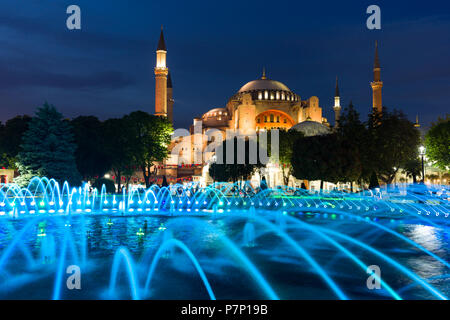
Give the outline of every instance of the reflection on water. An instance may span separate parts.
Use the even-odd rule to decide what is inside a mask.
[[[216,296],[221,299],[267,298],[249,265],[244,262],[236,250],[242,253],[282,299],[336,299],[336,295],[328,286],[318,271],[319,266],[349,298],[378,299],[392,298],[386,290],[369,290],[366,286],[367,272],[339,248],[317,234],[317,230],[333,230],[359,240],[387,255],[431,284],[444,295],[450,295],[449,270],[443,263],[392,234],[356,220],[320,215],[298,215],[291,213],[285,217],[269,216],[264,218],[275,226],[276,232],[242,212],[235,211],[233,215],[216,215],[206,218],[160,217],[154,216],[80,216],[44,219],[29,228],[24,237],[23,246],[30,248],[31,260],[40,257],[38,265],[31,268],[26,265],[27,258],[23,251],[11,255],[5,269],[0,272],[0,280],[8,283],[0,288],[0,298],[47,298],[51,295],[55,273],[52,268],[59,256],[52,243],[61,244],[69,230],[79,254],[85,240],[88,259],[87,273],[83,274],[84,290],[76,293],[63,289],[63,298],[77,298],[96,299],[105,297],[104,292],[108,286],[113,256],[119,247],[126,247],[135,261],[139,282],[143,283],[153,256],[164,241],[173,238],[180,240],[192,251],[210,281]],[[183,298],[208,299],[207,294],[192,263],[184,253],[176,249],[170,249],[164,255],[158,265],[152,287],[146,298]],[[410,277],[401,272],[386,260],[349,241],[329,234],[331,238],[367,265],[380,265],[382,278],[404,298],[415,299],[437,298],[432,293],[414,284]],[[379,223],[407,237],[444,260],[449,261],[449,244],[447,230],[410,221],[392,224],[388,219]],[[0,253],[5,251],[6,247],[30,219],[8,220],[0,222]],[[129,298],[128,283],[125,276],[120,276],[116,298]],[[290,244],[291,239],[317,262],[316,268]],[[306,223],[313,229],[300,227],[295,221]],[[27,279],[18,280],[18,275],[30,275]],[[17,278],[6,278],[9,273],[14,274]],[[277,232],[288,235],[285,240]],[[29,289],[24,294],[23,285]],[[72,263],[68,254],[67,263]],[[234,245],[239,249],[233,249],[230,244]]]

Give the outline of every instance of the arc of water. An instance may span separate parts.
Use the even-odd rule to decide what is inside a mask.
[[[368,266],[346,248],[334,240],[323,233],[317,230],[313,227],[303,221],[297,220],[306,228],[311,231],[315,233],[328,242],[337,248],[346,255],[359,266],[361,267],[364,272],[366,271]],[[394,299],[398,300],[402,300],[402,298],[385,282],[374,273],[374,277],[386,288],[386,290],[390,293]],[[261,218],[257,217],[256,220],[259,222]]]
[[[255,281],[261,288],[270,300],[279,300],[278,296],[271,287],[265,278],[255,266],[243,252],[226,236],[221,234],[219,238],[226,247],[230,250],[232,254],[240,260],[249,273],[254,279]],[[184,218],[177,221],[187,221],[192,223],[190,224],[201,223],[207,226],[206,222],[198,219],[188,218]],[[208,224],[208,226],[213,228],[217,231],[217,228]]]
[[[55,280],[53,294],[52,299],[55,300],[59,300],[60,298],[61,287],[64,264],[66,255],[67,241],[67,233],[64,238],[62,247],[59,259],[59,262]]]
[[[117,249],[117,250],[114,256],[113,265],[111,271],[109,290],[109,294],[111,297],[113,296],[120,264],[121,261],[124,261],[126,268],[129,282],[133,300],[140,300],[138,284],[133,260],[127,249],[125,247],[121,247]]]
[[[431,252],[422,246],[418,244],[410,239],[386,227],[381,224],[368,220],[360,218],[361,217],[357,216],[360,220],[362,222],[372,225],[389,233],[405,241],[419,249],[429,255],[443,264],[449,268],[450,268],[450,264],[435,254]],[[342,215],[355,217],[354,216],[345,212],[337,210],[334,211],[334,212]],[[318,208],[320,209],[316,209],[316,211],[326,211],[323,209]],[[301,211],[306,210],[301,208],[300,208]]]
[[[304,258],[331,289],[336,295],[339,299],[344,300],[348,300],[348,298],[339,287],[328,275],[312,256],[301,246],[294,241],[290,236],[283,231],[278,228],[273,224],[256,216],[255,215],[254,219],[272,231],[285,241],[299,254]]]
[[[361,247],[374,254],[380,257],[401,271],[406,274],[412,279],[418,283],[419,283],[429,292],[436,297],[443,300],[448,300],[448,298],[438,290],[424,281],[414,273],[409,270],[393,259],[370,246],[363,243],[353,238],[338,232],[333,231],[326,228],[321,227],[317,226],[318,229],[323,230],[323,232],[331,234],[337,237],[342,238]]]
[[[211,300],[216,300],[214,293],[206,276],[203,270],[194,255],[188,247],[182,242],[176,239],[172,238],[167,240],[160,246],[153,259],[147,277],[145,284],[144,291],[146,295],[148,292],[154,272],[161,257],[166,250],[171,247],[177,247],[181,249],[189,258],[193,264],[201,278]]]

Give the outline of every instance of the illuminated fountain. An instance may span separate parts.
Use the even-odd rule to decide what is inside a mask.
[[[194,184],[124,190],[121,194],[107,194],[104,186],[99,190],[92,190],[87,186],[72,188],[66,183],[61,186],[54,180],[34,178],[26,189],[14,185],[4,185],[0,190],[0,298],[55,299],[149,299],[157,298],[228,299],[315,299],[446,299],[450,294],[449,232],[450,190],[446,186],[401,185],[351,194],[338,191],[313,192],[285,187],[257,192],[248,185],[240,189],[238,184],[218,183],[203,189]],[[82,273],[81,290],[69,290],[66,285],[67,268],[72,265],[79,266]],[[374,274],[372,280],[380,284],[380,289],[369,289],[367,269],[374,265],[381,267],[381,275]]]

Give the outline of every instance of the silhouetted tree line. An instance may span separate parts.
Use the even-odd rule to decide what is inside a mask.
[[[38,109],[34,117],[24,116],[18,116],[0,125],[0,166],[14,169],[18,171],[20,175],[16,180],[20,185],[26,185],[33,176],[46,176],[54,178],[61,182],[67,180],[73,185],[78,185],[83,181],[94,181],[102,177],[109,171],[113,172],[120,191],[123,177],[126,185],[135,171],[142,171],[147,187],[149,187],[151,175],[158,173],[150,170],[154,163],[167,157],[173,129],[171,123],[165,118],[159,117],[140,111],[133,112],[123,117],[101,121],[95,116],[81,116],[71,120],[65,119],[53,106],[46,103]]]
[[[350,182],[353,189],[353,182],[366,183],[371,187],[379,186],[379,180],[387,184],[391,183],[399,170],[403,170],[415,180],[420,174],[420,164],[418,156],[418,150],[420,142],[420,133],[401,111],[390,111],[384,108],[382,115],[376,114],[370,114],[367,121],[363,122],[352,104],[343,109],[337,128],[332,129],[330,134],[305,137],[302,133],[292,130],[279,132],[279,156],[278,163],[283,176],[284,184],[288,184],[290,174],[299,179],[310,180],[321,180],[322,187],[324,181],[336,183],[340,182],[345,183]],[[209,170],[210,175],[217,181],[236,181],[240,179],[248,179],[262,164],[251,165],[247,161],[243,164],[212,164]],[[267,149],[270,155],[271,132],[269,130]],[[224,142],[222,148],[226,153],[226,143]],[[246,153],[250,152],[246,144]]]
[[[345,183],[350,182],[369,183],[370,187],[377,186],[379,180],[387,184],[391,183],[399,170],[403,170],[417,176],[418,152],[420,141],[420,133],[413,123],[409,121],[402,112],[395,110],[391,112],[384,107],[382,114],[374,113],[370,114],[366,122],[362,122],[358,113],[351,103],[342,113],[337,128],[331,134],[319,136],[306,137],[295,140],[292,161],[294,176],[299,179],[328,181],[335,183],[340,182]]]

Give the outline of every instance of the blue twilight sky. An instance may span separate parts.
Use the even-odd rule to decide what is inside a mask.
[[[268,77],[282,82],[304,99],[314,95],[318,96],[325,115],[331,122],[335,77],[339,76],[342,106],[348,105],[350,99],[365,118],[371,106],[371,82],[375,39],[379,40],[383,87],[383,104],[391,108],[402,109],[412,121],[418,112],[421,123],[426,125],[450,111],[450,1],[216,1],[90,0],[0,0],[0,120],[4,121],[18,114],[33,114],[36,107],[46,101],[53,103],[67,118],[82,115],[95,115],[102,119],[117,117],[138,109],[150,112],[154,111],[154,77],[155,51],[162,23],[168,51],[168,64],[173,80],[175,104],[175,127],[188,127],[193,118],[215,107],[224,107],[228,99],[246,82],[260,77],[262,68],[266,67]],[[366,7],[375,3],[381,7],[382,28],[379,32],[366,29]],[[66,8],[72,4],[81,6],[82,28],[79,32],[66,29]]]

